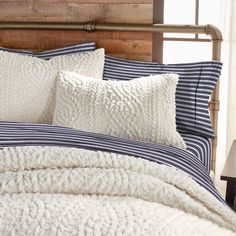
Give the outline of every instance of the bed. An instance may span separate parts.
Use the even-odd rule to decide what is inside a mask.
[[[0,23],[0,29],[17,30],[45,29],[50,30],[122,31],[167,32],[201,34],[210,34],[212,41],[212,61],[178,65],[164,65],[113,58],[104,54],[104,49],[96,49],[93,43],[38,53],[0,48],[0,61],[2,69],[0,76],[3,88],[0,93],[0,235],[7,235],[211,235],[236,235],[236,215],[227,205],[214,186],[210,175],[210,170],[215,171],[217,122],[219,84],[218,79],[222,65],[220,61],[220,45],[222,38],[218,29],[213,26],[104,24],[84,23]],[[197,86],[199,93],[191,91],[184,81],[188,77],[192,86]],[[189,96],[189,112],[183,112],[188,103],[183,103],[183,92]],[[208,120],[208,99],[211,94],[209,106],[212,124]],[[157,101],[157,97],[169,101],[172,105]],[[31,84],[28,90],[21,86],[22,82]],[[156,115],[161,106],[164,116]],[[50,80],[52,76],[59,78],[59,82]],[[30,65],[37,65],[35,71],[31,70]],[[134,116],[134,111],[138,110],[140,117]],[[148,99],[142,94],[151,93]],[[45,100],[48,91],[50,98]],[[40,79],[40,84],[34,81]],[[195,114],[192,120],[192,110]],[[8,95],[11,99],[5,100]]]

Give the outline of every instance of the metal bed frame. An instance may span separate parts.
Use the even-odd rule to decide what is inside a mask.
[[[193,34],[197,35],[202,34],[208,35],[211,37],[212,47],[212,60],[220,61],[221,57],[221,49],[222,35],[219,29],[212,25],[192,25],[152,24],[120,24],[98,23],[93,22],[81,23],[59,23],[37,22],[32,22],[28,23],[24,22],[0,22],[0,30],[7,29],[23,29],[46,30],[83,30],[88,32],[101,31],[118,31],[141,32],[164,33],[174,33]],[[217,137],[217,128],[219,105],[219,82],[218,82],[211,96],[209,103],[209,107],[212,124],[213,129],[215,136],[212,140],[212,149],[211,170],[215,171],[216,165],[216,159]]]

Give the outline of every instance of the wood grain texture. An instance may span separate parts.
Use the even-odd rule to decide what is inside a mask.
[[[124,23],[148,23],[152,22],[152,4],[102,4],[92,3],[88,4],[86,3],[82,4],[75,2],[65,1],[67,2],[56,2],[28,1],[13,2],[11,1],[1,1],[0,4],[1,13],[0,14],[0,21],[28,21],[65,22],[84,22],[92,20],[96,21],[113,23],[117,22]]]
[[[151,0],[50,0],[50,3],[55,3],[53,2],[60,3],[76,3],[83,4],[81,3],[92,4],[97,3],[97,4],[101,3],[106,4],[120,4],[124,3],[126,4],[130,4],[134,3],[135,4],[151,4],[154,2]],[[34,2],[34,0],[7,0],[9,1],[4,1],[7,2]],[[49,0],[41,0],[37,1],[40,2],[49,3]],[[2,2],[4,2],[3,0]]]
[[[107,53],[113,55],[122,55],[123,58],[136,59],[142,59],[151,60],[152,40],[151,34],[140,33],[116,32],[96,32],[92,33],[72,31],[66,31],[68,32],[58,30],[54,31],[40,30],[2,30],[0,36],[0,45],[4,47],[17,48],[36,51],[41,51],[75,44],[85,42],[96,42],[97,47],[101,47],[105,48]]]
[[[152,23],[153,19],[153,0],[62,0],[52,0],[48,1],[44,0],[9,0],[7,1],[0,1],[0,21],[11,22],[23,21],[26,22],[80,22],[92,21],[110,23]],[[152,60],[152,33],[116,32],[100,32],[90,33],[75,31],[70,31],[28,30],[2,30],[0,33],[0,46],[14,48],[29,49],[35,51],[40,51],[74,44],[84,42],[90,42],[95,41],[98,47],[104,47],[107,53],[125,58],[131,59]]]

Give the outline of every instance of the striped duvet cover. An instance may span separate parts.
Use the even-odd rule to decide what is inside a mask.
[[[20,232],[14,235],[76,235],[190,235],[197,232],[197,235],[203,235],[207,232],[216,235],[235,235],[232,231],[236,231],[236,216],[227,206],[215,188],[202,161],[194,155],[193,148],[185,151],[177,148],[131,140],[57,126],[6,122],[0,122],[0,235],[8,235],[13,232]],[[182,226],[188,221],[188,229]],[[186,140],[192,139],[185,133]]]

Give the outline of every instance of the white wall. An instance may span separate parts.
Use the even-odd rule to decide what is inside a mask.
[[[227,151],[229,151],[229,149],[232,143],[233,139],[236,139],[236,1],[232,1],[231,10],[232,10],[231,19],[231,25],[230,46],[230,64],[229,62],[230,67],[229,71],[228,102],[228,108],[227,117],[228,121],[227,126]]]

